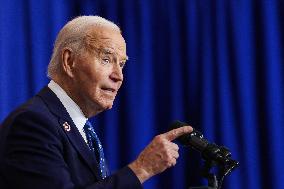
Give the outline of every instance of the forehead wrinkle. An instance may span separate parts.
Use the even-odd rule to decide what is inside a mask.
[[[91,48],[105,49],[105,52],[111,52],[115,51],[116,50],[113,50],[117,48],[113,47],[115,45],[111,44],[112,40],[109,38],[100,38],[90,35],[86,35],[85,40],[85,44],[86,42],[87,46],[93,47]],[[124,48],[122,47],[118,47],[117,49],[121,50]],[[102,39],[104,40],[106,41],[102,41]]]
[[[128,60],[128,56],[123,53],[120,54],[119,51],[124,51],[125,47],[123,46],[118,46],[118,44],[113,43],[113,42],[112,38],[105,36],[101,30],[89,30],[88,32],[87,30],[85,37],[84,36],[84,41],[86,45],[89,49],[94,50],[100,54],[100,53],[109,54],[114,54],[120,57],[123,57],[120,59],[124,60]],[[115,50],[118,49],[118,51]]]
[[[97,48],[97,44],[98,44],[100,43],[99,39],[95,36],[88,34],[84,37],[84,41],[87,47],[89,47],[93,49]]]
[[[109,29],[109,28],[97,26],[93,27],[92,27],[87,30],[85,35],[84,39],[87,43],[88,44],[94,46],[95,44],[104,43],[106,42],[102,40],[111,40],[111,38],[106,36],[105,36],[103,28],[104,29]]]

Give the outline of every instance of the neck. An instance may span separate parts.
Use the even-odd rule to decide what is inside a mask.
[[[102,109],[95,104],[91,102],[87,102],[89,101],[83,99],[81,94],[77,92],[80,91],[75,88],[72,86],[76,86],[69,80],[65,80],[57,77],[54,78],[51,79],[58,84],[67,94],[80,108],[85,116],[85,117],[90,118],[94,116],[103,111]]]

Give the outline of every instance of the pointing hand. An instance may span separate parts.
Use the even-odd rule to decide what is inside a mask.
[[[129,165],[129,166],[139,179],[141,183],[142,183],[151,177],[157,174],[162,172],[166,169],[175,165],[178,157],[179,157],[178,149],[179,149],[178,145],[172,142],[175,139],[184,134],[192,132],[192,127],[188,126],[184,126],[156,136],[146,148],[141,152],[136,160]]]

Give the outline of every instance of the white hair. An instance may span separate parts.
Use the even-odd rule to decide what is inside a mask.
[[[106,19],[99,16],[79,16],[72,20],[67,23],[60,31],[56,38],[54,45],[53,51],[50,62],[49,63],[47,72],[47,76],[52,79],[55,75],[60,73],[60,71],[62,68],[60,64],[61,53],[62,49],[68,47],[75,51],[75,52],[79,53],[81,48],[80,48],[87,31],[91,26],[94,27],[98,26],[101,27],[107,27],[111,28],[120,32],[120,28],[117,25],[110,21]]]

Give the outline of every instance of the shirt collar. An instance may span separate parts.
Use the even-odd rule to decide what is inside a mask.
[[[86,142],[86,138],[84,132],[83,133],[83,128],[87,120],[87,119],[80,108],[67,94],[57,83],[52,80],[51,80],[48,85],[49,88],[54,92],[61,102],[67,111],[71,118],[74,123],[78,129],[80,133]]]

